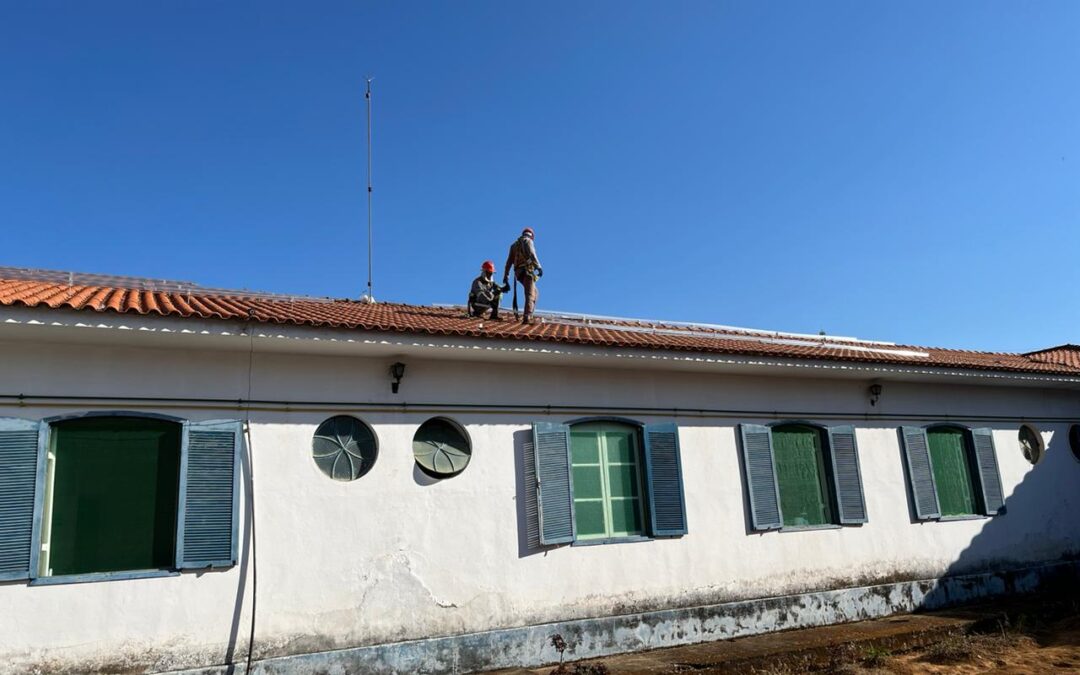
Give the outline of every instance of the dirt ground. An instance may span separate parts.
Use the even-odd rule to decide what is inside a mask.
[[[1031,598],[1006,605],[982,605],[943,612],[898,616],[852,624],[822,627],[614,656],[539,669],[499,671],[505,675],[603,675],[621,673],[726,673],[765,675],[794,675],[804,673],[847,675],[939,675],[1080,673],[1080,602],[1075,597]]]
[[[1006,630],[1002,632],[954,632],[925,646],[908,650],[893,651],[888,649],[871,647],[841,652],[833,662],[820,666],[784,661],[752,668],[748,672],[763,675],[792,675],[796,673],[813,672],[859,675],[921,675],[925,674],[964,675],[985,674],[1013,675],[1058,672],[1080,672],[1080,617],[1070,617],[1058,620],[1034,630]]]
[[[1017,674],[1056,672],[1080,672],[1080,618],[1075,616],[1057,620],[1039,629],[1026,632],[1006,631],[1003,635],[990,633],[957,634],[925,648],[895,655],[882,655],[881,662],[877,668],[878,672],[919,674],[926,673],[960,675],[979,673]],[[861,665],[864,670],[875,670]]]

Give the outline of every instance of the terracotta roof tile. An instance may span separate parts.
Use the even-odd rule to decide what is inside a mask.
[[[145,290],[99,285],[84,285],[0,277],[0,306],[19,306],[229,320],[241,320],[320,327],[504,339],[628,348],[687,351],[748,356],[825,360],[1035,373],[1051,375],[1080,375],[1080,347],[1067,345],[1025,354],[986,352],[878,344],[751,331],[625,320],[554,320],[524,326],[512,321],[494,322],[467,318],[460,309],[386,303],[367,304],[356,301],[269,297],[241,292]]]
[[[1064,366],[1080,369],[1080,345],[1067,344],[1059,346],[1027,353],[1025,356],[1033,360],[1044,363]]]

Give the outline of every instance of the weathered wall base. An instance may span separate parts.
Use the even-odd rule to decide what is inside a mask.
[[[586,620],[579,620],[366,647],[275,658],[252,663],[251,672],[260,675],[386,673],[463,673],[503,667],[531,667],[558,662],[559,655],[550,644],[550,636],[561,633],[568,645],[565,657],[572,660],[754,635],[762,633],[870,619],[910,611],[938,609],[984,598],[1027,593],[1046,588],[1072,588],[1080,571],[1080,562],[1060,562],[1014,570],[904,582]],[[230,672],[227,667],[179,671],[176,675],[218,675]]]

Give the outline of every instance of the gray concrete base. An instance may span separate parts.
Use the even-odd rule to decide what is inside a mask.
[[[251,672],[261,675],[307,674],[340,675],[363,673],[461,673],[506,667],[532,667],[558,662],[559,656],[550,643],[550,636],[561,633],[567,643],[566,660],[572,660],[754,635],[769,632],[864,620],[923,609],[937,609],[985,598],[1031,592],[1040,588],[1075,584],[1078,563],[1061,562],[1008,571],[911,581],[602,618],[578,620],[262,660],[252,664]],[[183,671],[183,675],[216,675],[230,672],[226,667]],[[234,672],[244,672],[241,663]]]

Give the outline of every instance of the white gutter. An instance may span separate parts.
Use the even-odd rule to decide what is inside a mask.
[[[562,343],[553,341],[445,336],[418,333],[384,332],[225,320],[18,307],[0,307],[0,339],[30,339],[59,342],[118,344],[117,339],[126,334],[143,346],[155,346],[141,342],[143,337],[158,336],[157,346],[171,347],[180,339],[185,349],[197,346],[187,341],[194,337],[204,338],[197,347],[208,349],[248,349],[252,337],[259,342],[259,351],[326,352],[357,355],[358,348],[371,357],[416,353],[422,357],[478,360],[507,357],[514,360],[554,359],[603,367],[623,363],[628,367],[652,366],[713,373],[717,368],[782,370],[790,374],[816,374],[856,378],[950,378],[1032,386],[1040,384],[1080,385],[1080,376],[1048,375],[1018,372],[809,359],[746,356],[676,350],[634,349]]]

